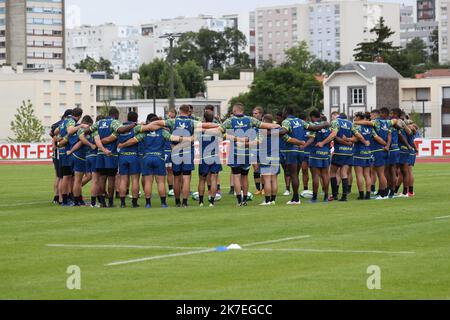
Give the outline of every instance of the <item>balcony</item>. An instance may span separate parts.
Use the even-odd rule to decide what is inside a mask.
[[[421,101],[415,101],[407,100],[403,100],[401,103],[401,108],[408,112],[414,111],[420,113],[422,112],[424,104],[425,104],[425,111],[427,112],[431,112],[432,105],[431,101],[425,101],[424,103]]]

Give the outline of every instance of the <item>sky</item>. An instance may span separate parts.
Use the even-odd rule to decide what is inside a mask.
[[[257,7],[264,6],[281,5],[297,3],[301,3],[306,0],[218,0],[161,0],[157,1],[151,0],[66,0],[66,7],[73,5],[80,7],[81,11],[81,23],[93,25],[108,22],[124,25],[137,25],[165,18],[172,18],[180,16],[196,16],[200,14],[204,14],[217,15],[244,12],[253,10]],[[378,2],[393,2],[409,4],[413,3],[413,0],[382,0]]]

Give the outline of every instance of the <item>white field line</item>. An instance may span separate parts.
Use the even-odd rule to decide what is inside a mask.
[[[0,205],[0,208],[17,207],[22,206],[26,206],[40,204],[51,203],[48,201],[41,201],[37,202],[33,202],[25,203],[14,204]]]
[[[260,242],[256,242],[243,245],[242,244],[243,249],[245,247],[249,247],[263,245],[272,244],[277,243],[290,241],[304,239],[312,237],[309,235],[305,235],[303,236],[299,236],[295,237],[285,238],[274,240],[264,241]]]
[[[433,219],[436,220],[449,219],[450,217],[450,216],[443,216],[441,217],[437,217]]]
[[[339,253],[362,254],[387,254],[402,255],[406,255],[415,254],[415,252],[407,251],[393,252],[389,251],[367,250],[351,250],[329,249],[306,249],[302,248],[284,249],[263,248],[259,249],[245,249],[244,247],[243,251],[264,252],[298,252],[321,253]]]
[[[189,252],[179,253],[164,255],[158,256],[146,257],[138,259],[123,261],[114,262],[104,265],[107,266],[115,266],[128,264],[135,263],[139,263],[148,261],[164,259],[174,257],[176,257],[194,255],[206,253],[210,253],[216,251],[216,249],[208,249],[206,250],[191,251]]]
[[[200,247],[190,247],[168,246],[155,246],[133,245],[77,245],[57,244],[47,244],[46,247],[52,247],[82,249],[152,249],[175,250],[206,250],[212,248]]]
[[[147,257],[139,259],[115,262],[107,264],[106,266],[112,266],[123,265],[127,264],[144,262],[153,260],[157,260],[175,257],[200,254],[215,252],[217,249],[202,249],[202,250],[186,252],[187,253],[180,253],[164,255],[159,256]],[[296,237],[284,238],[280,239],[261,242],[250,243],[242,246],[243,247],[258,246],[256,245],[269,244],[283,242],[308,238],[311,236],[298,236]]]

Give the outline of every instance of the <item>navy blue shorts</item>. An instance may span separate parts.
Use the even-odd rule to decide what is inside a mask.
[[[262,164],[260,167],[261,175],[279,175],[280,173],[280,165],[267,165]]]
[[[141,161],[139,156],[137,155],[119,155],[119,174],[123,176],[140,174],[141,172]]]
[[[303,162],[305,162],[309,165],[310,152],[306,152],[305,150],[304,155]]]
[[[222,165],[220,164],[200,164],[199,167],[199,175],[202,176],[206,176],[209,174],[217,174],[223,170]]]
[[[410,160],[410,153],[408,152],[402,152],[400,153],[399,164],[408,164],[409,166]]]
[[[58,178],[63,178],[62,168],[61,168],[59,159],[55,158],[53,158],[53,162],[56,176]]]
[[[373,164],[373,158],[357,157],[353,157],[353,166],[357,167],[368,168],[366,167],[371,167]]]
[[[417,156],[415,152],[413,151],[414,152],[410,153],[409,161],[408,165],[409,163],[409,166],[415,166]]]
[[[387,165],[389,153],[385,151],[374,151],[373,154],[374,160],[374,164],[372,164],[376,167],[382,167]]]
[[[118,167],[118,155],[107,156],[103,154],[98,154],[97,157],[96,168],[98,172],[99,168],[100,170],[105,169],[117,169]]]
[[[390,151],[387,163],[389,165],[395,165],[399,164],[400,160],[400,151]]]
[[[96,173],[97,171],[96,167],[97,157],[96,155],[92,156],[88,156],[86,159],[86,172],[89,173]]]
[[[286,152],[286,164],[290,165],[297,164],[301,165],[303,163],[304,159],[304,153],[302,152],[290,151],[292,152]]]
[[[328,157],[327,159],[311,157],[310,155],[309,160],[309,166],[312,168],[319,168],[321,169],[330,167],[330,160]]]
[[[74,155],[73,160],[73,171],[77,173],[85,173],[87,172],[86,167],[86,159],[83,159]]]
[[[60,154],[60,157],[59,162],[61,167],[73,167],[73,157],[74,156],[70,155],[69,156],[64,153],[65,154]]]
[[[348,156],[334,154],[332,157],[332,164],[338,167],[346,166],[352,166],[353,164],[353,160],[352,155],[348,155]]]
[[[186,155],[183,155],[183,156],[172,153],[172,169],[175,175],[176,174],[185,173],[194,171],[195,169],[194,158],[194,154],[192,151],[189,156],[188,154],[186,159]]]
[[[165,163],[168,164],[172,165],[172,151],[166,150],[165,153]]]
[[[157,156],[146,156],[142,161],[142,176],[166,176],[167,174],[165,163],[164,159],[161,158]]]
[[[280,164],[285,165],[286,163],[286,159],[287,161],[286,156],[286,152],[281,152],[280,150]]]

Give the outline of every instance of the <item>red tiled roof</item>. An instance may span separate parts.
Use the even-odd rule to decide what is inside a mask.
[[[423,74],[417,74],[416,77],[418,79],[428,78],[437,77],[450,77],[450,69],[433,69],[427,71]]]

